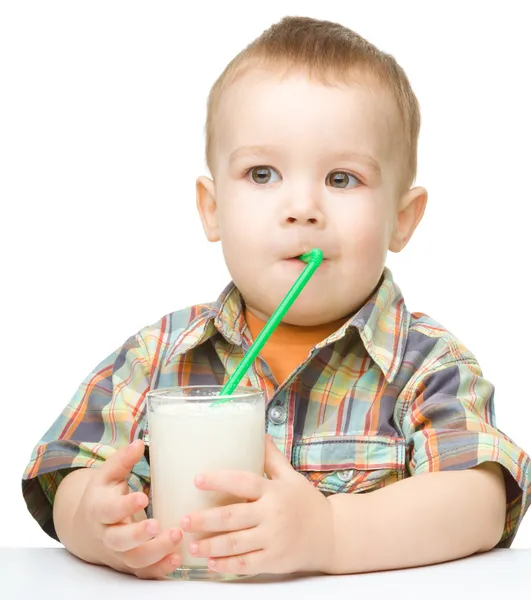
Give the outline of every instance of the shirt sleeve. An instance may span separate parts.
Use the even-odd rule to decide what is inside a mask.
[[[73,469],[100,466],[112,453],[143,435],[145,416],[144,398],[150,387],[150,361],[147,347],[140,334],[136,334],[98,365],[84,380],[68,404],[34,449],[23,476],[22,491],[29,511],[46,533],[57,540],[53,519],[52,507],[57,489],[63,478]],[[136,491],[149,491],[149,466],[144,457],[133,469],[128,481],[131,488]]]
[[[498,547],[510,547],[522,519],[531,501],[531,462],[528,455],[496,427],[494,409],[494,386],[484,378],[477,363],[469,362],[457,362],[450,365],[442,366],[418,379],[403,395],[412,399],[402,404],[403,414],[400,418],[408,446],[408,469],[411,475],[427,472],[469,469],[486,462],[494,462],[501,465],[506,486],[507,499],[505,528]]]

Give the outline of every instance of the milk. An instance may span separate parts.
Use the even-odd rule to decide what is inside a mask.
[[[204,509],[243,501],[227,494],[197,490],[193,481],[198,474],[224,469],[249,471],[264,476],[264,447],[265,423],[263,398],[255,395],[237,399],[212,407],[215,397],[200,400],[192,397],[176,400],[166,400],[149,411],[150,464],[153,517],[159,521],[162,531],[172,527],[180,528],[181,517]],[[178,550],[182,558],[182,565],[188,567],[207,567],[207,559],[194,557],[189,554],[189,546],[192,541],[206,535],[185,534]]]

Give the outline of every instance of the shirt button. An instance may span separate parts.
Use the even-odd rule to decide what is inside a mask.
[[[287,410],[282,406],[274,406],[269,412],[269,418],[270,422],[276,425],[281,425],[286,421],[287,417]]]
[[[355,472],[351,469],[347,470],[337,471],[337,476],[341,481],[346,482],[350,481],[353,477]]]

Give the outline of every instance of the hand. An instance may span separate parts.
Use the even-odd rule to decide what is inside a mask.
[[[161,578],[172,572],[180,563],[180,556],[174,552],[183,534],[177,529],[161,532],[157,520],[147,519],[144,510],[150,499],[142,492],[131,492],[127,482],[127,478],[133,467],[142,457],[144,446],[142,440],[137,440],[130,445],[120,449],[104,462],[102,466],[94,469],[74,518],[79,523],[108,549],[112,559],[112,566],[141,578]]]
[[[198,489],[225,492],[248,501],[223,507],[209,509],[184,517],[181,522],[183,531],[203,534],[225,532],[190,544],[190,552],[197,557],[210,558],[209,568],[218,572],[244,574],[273,573],[288,573],[298,571],[322,571],[333,559],[333,517],[330,502],[304,476],[295,471],[287,459],[276,447],[270,436],[266,436],[265,470],[269,479],[248,472],[238,471],[219,471],[198,476],[195,482]]]

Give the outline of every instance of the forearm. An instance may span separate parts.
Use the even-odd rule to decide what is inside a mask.
[[[123,572],[130,572],[122,562],[98,539],[92,533],[89,526],[88,515],[80,514],[79,507],[81,499],[93,473],[93,469],[85,468],[70,472],[61,482],[56,493],[53,509],[53,518],[57,535],[61,543],[73,554],[90,563],[106,565]]]
[[[477,468],[464,471],[442,472],[423,474],[409,478],[367,494],[339,494],[329,497],[334,516],[335,552],[327,573],[352,573],[410,567],[443,562],[490,549],[498,543],[503,532],[506,501],[504,483],[500,468],[492,463]]]

